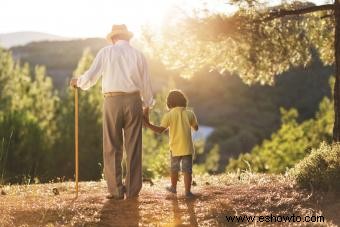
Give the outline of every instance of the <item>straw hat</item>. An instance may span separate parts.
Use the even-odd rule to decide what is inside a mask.
[[[112,42],[111,38],[114,36],[119,34],[124,35],[128,38],[131,38],[133,35],[133,33],[129,31],[128,30],[125,24],[120,24],[122,25],[113,25],[112,28],[111,32],[107,34],[106,39],[108,40],[106,41]]]

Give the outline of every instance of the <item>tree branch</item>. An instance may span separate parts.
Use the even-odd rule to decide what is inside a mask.
[[[290,15],[299,15],[306,14],[314,12],[321,11],[334,10],[335,8],[334,4],[324,4],[326,5],[312,6],[304,8],[297,9],[291,10],[287,10],[283,9],[281,10],[277,10],[273,12],[270,12],[268,16],[263,19],[262,21],[269,21],[274,19],[279,18]]]

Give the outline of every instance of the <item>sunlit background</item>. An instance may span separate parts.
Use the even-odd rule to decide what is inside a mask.
[[[222,9],[232,10],[232,8],[221,1],[212,1],[208,4],[190,0],[174,0],[160,1],[150,0],[140,1],[136,0],[116,1],[104,0],[96,1],[92,0],[76,1],[63,0],[57,1],[31,0],[33,1],[11,0],[5,0],[2,4],[2,12],[0,16],[0,33],[6,33],[20,31],[36,31],[48,33],[69,37],[104,37],[113,23],[125,23],[133,31],[138,34],[141,25],[148,24],[156,27],[161,25],[166,19],[173,16],[174,12],[188,8],[204,6]]]
[[[167,22],[166,20],[175,16],[180,13],[191,13],[193,9],[206,8],[211,11],[232,12],[236,10],[236,7],[229,4],[225,1],[221,0],[197,1],[193,0],[164,0],[160,1],[152,0],[127,0],[121,1],[113,0],[84,0],[80,1],[76,0],[32,0],[28,1],[24,0],[1,0],[0,28],[0,34],[21,31],[34,31],[48,33],[71,38],[88,37],[104,37],[113,23],[125,23],[138,36],[141,25],[147,24],[156,28]],[[283,2],[283,1],[276,0],[268,2],[273,5]],[[327,1],[323,0],[312,1],[318,4]]]
[[[325,226],[340,226],[340,201],[335,199],[340,191],[340,146],[331,142],[340,140],[340,128],[334,116],[340,116],[340,98],[336,94],[340,76],[334,66],[340,57],[334,46],[340,34],[336,35],[335,24],[340,18],[334,11],[335,6],[322,4],[329,3],[334,4],[334,0],[86,0],[0,0],[0,226],[57,226],[64,225],[167,226],[226,226],[226,215],[264,215],[273,214],[302,216],[314,214],[327,216]],[[183,90],[188,99],[188,107],[197,117],[199,129],[193,136],[195,151],[193,158],[193,193],[199,196],[193,200],[181,199],[184,189],[181,176],[176,198],[167,197],[164,189],[169,183],[169,139],[166,133],[159,135],[143,127],[143,189],[138,199],[112,203],[104,199],[107,188],[104,182],[102,149],[103,101],[100,82],[87,91],[77,90],[69,86],[70,79],[83,75],[90,67],[97,53],[110,44],[104,39],[113,24],[126,24],[135,35],[130,44],[145,54],[156,105],[150,109],[150,121],[157,125],[168,111],[166,97],[171,89]],[[79,140],[79,196],[77,202],[73,201],[75,173],[75,137]],[[75,115],[75,100],[78,100],[79,115]],[[75,136],[75,121],[79,127],[79,137]],[[129,169],[123,168],[123,176]]]

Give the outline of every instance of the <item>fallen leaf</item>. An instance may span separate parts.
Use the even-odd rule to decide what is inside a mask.
[[[57,188],[53,188],[52,190],[54,194],[55,195],[59,195],[59,190]]]

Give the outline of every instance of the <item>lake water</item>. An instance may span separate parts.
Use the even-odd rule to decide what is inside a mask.
[[[208,138],[214,130],[214,128],[212,127],[201,125],[200,126],[198,131],[193,133],[193,140],[195,141],[204,139],[202,140],[204,140]]]

